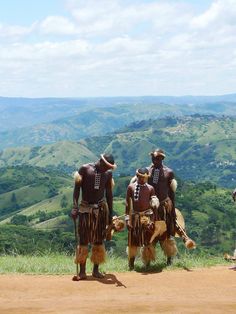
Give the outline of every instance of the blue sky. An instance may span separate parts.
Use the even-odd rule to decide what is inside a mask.
[[[181,0],[164,0],[160,1],[130,0],[45,0],[38,1],[28,0],[0,0],[0,96],[44,97],[128,96],[151,95],[216,95],[236,92],[236,0]]]

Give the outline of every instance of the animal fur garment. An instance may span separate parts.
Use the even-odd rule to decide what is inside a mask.
[[[151,197],[150,203],[150,207],[153,208],[158,208],[160,206],[160,202],[157,196],[156,197],[155,195]]]
[[[80,246],[78,245],[77,247],[75,260],[75,264],[81,264],[85,263],[88,256],[88,247],[86,246]]]
[[[185,247],[188,249],[195,249],[196,247],[196,243],[191,239],[189,237],[185,243]]]
[[[77,170],[74,174],[74,179],[76,184],[77,183],[78,184],[82,182],[82,177]]]
[[[138,247],[136,246],[129,246],[128,245],[127,250],[128,259],[135,257],[137,255],[137,251]]]
[[[149,246],[145,246],[141,248],[141,254],[142,260],[145,265],[149,263],[150,261],[154,261],[155,259],[155,247],[154,249],[153,245],[147,245]]]
[[[150,217],[146,216],[142,216],[141,215],[140,220],[141,225],[145,225],[146,226],[151,222]]]
[[[104,263],[105,261],[106,254],[105,247],[104,245],[93,245],[92,248],[91,261],[93,263],[98,265]]]
[[[137,182],[137,176],[135,176],[131,178],[130,183],[131,184]]]
[[[166,240],[160,242],[160,243],[165,255],[168,257],[174,257],[177,253],[177,248],[175,240],[171,238],[169,238],[165,239]]]
[[[177,181],[174,179],[173,178],[170,185],[170,189],[171,188],[173,192],[176,192],[177,188]]]
[[[236,261],[236,256],[234,256],[236,255],[232,256],[226,253],[224,255],[224,259],[227,260],[231,260]]]
[[[165,221],[163,220],[159,220],[161,221],[155,221],[155,227],[154,232],[150,240],[150,243],[152,243],[155,238],[162,235],[167,229],[167,226]]]
[[[125,222],[123,220],[116,218],[118,219],[115,219],[113,223],[115,231],[118,232],[124,230],[125,226]]]

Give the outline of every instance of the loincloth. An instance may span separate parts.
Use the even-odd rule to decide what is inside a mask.
[[[160,202],[160,205],[157,211],[157,220],[163,220],[166,222],[167,228],[166,234],[162,236],[162,238],[167,236],[167,237],[176,235],[175,234],[176,230],[175,222],[176,218],[175,208],[174,210],[173,204],[170,198],[168,196],[167,198]]]
[[[149,215],[146,210],[145,212],[136,212],[132,213],[130,217],[131,221],[132,228],[129,232],[128,237],[128,245],[131,246],[139,246],[148,245],[154,230],[153,213],[151,210]]]
[[[106,236],[106,227],[108,224],[108,207],[106,201],[101,201],[97,204],[90,204],[84,201],[82,201],[79,207],[79,241],[81,245],[88,245],[88,243],[95,244],[101,244]]]

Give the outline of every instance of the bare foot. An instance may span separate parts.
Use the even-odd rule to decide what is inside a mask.
[[[79,273],[78,278],[78,280],[86,280],[87,278],[87,277],[86,273]]]
[[[92,275],[93,277],[101,279],[105,277],[103,274],[97,271],[98,272],[93,272]]]

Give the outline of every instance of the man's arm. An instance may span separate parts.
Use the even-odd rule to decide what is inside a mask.
[[[78,208],[78,202],[80,194],[80,184],[76,182],[75,182],[73,194],[73,206],[74,208]]]
[[[177,186],[177,183],[175,179],[173,171],[169,169],[168,172],[168,189],[169,189],[168,193],[170,198],[172,202],[174,207],[175,207],[175,194]]]
[[[73,208],[71,212],[71,215],[73,219],[76,219],[78,215],[78,202],[80,194],[80,189],[82,182],[82,177],[80,173],[78,172],[76,172],[74,177],[75,181],[73,195]]]
[[[125,217],[126,225],[129,231],[132,228],[131,221],[130,222],[132,207],[132,190],[130,186],[128,186],[126,194],[126,203],[125,212],[126,216]]]
[[[156,196],[154,188],[151,185],[150,196],[150,206],[153,211],[154,215],[154,220],[157,220],[158,214],[158,209],[160,205],[160,203],[158,197]]]
[[[175,202],[175,194],[177,187],[177,182],[175,178],[174,173],[171,169],[169,169],[168,178],[168,190],[169,188],[168,194],[172,202],[172,215],[174,219],[176,219]]]

